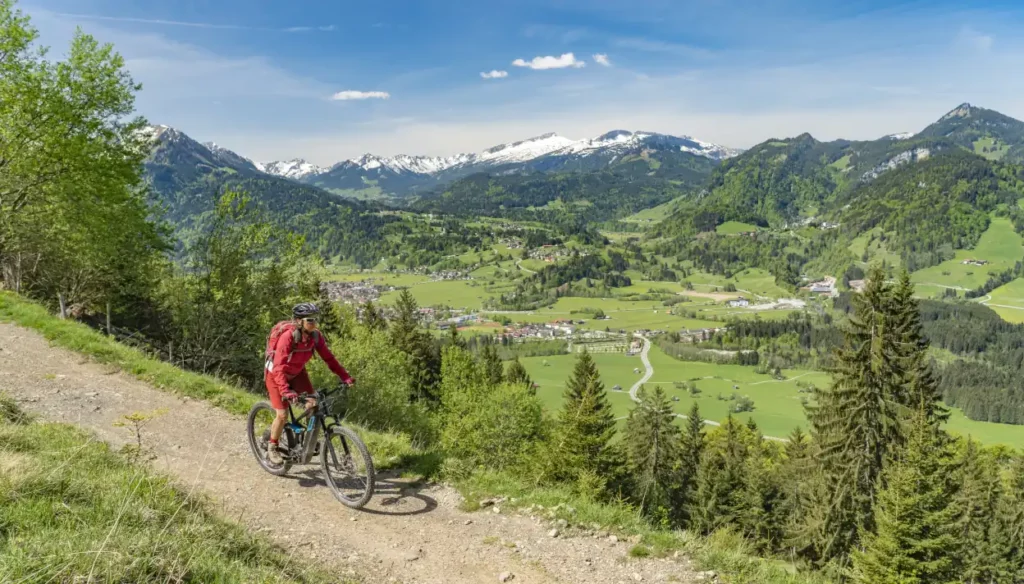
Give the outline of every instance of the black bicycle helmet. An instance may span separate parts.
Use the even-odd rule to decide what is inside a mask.
[[[319,309],[314,303],[300,303],[293,308],[293,316],[298,319],[313,317],[319,315]]]

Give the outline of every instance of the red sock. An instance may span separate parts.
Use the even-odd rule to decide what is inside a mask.
[[[272,439],[270,439],[269,442],[272,445],[276,445],[278,444],[278,440]]]

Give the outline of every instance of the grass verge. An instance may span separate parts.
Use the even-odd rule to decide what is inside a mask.
[[[757,557],[757,553],[743,537],[731,531],[723,531],[704,537],[685,531],[672,531],[653,526],[634,509],[624,504],[599,502],[560,486],[533,486],[508,473],[481,471],[457,485],[465,498],[464,508],[471,510],[479,508],[481,500],[498,496],[507,498],[501,505],[503,509],[534,508],[530,511],[555,520],[561,519],[573,526],[613,533],[634,543],[629,552],[630,557],[666,557],[677,551],[691,558],[699,570],[716,570],[722,577],[722,581],[732,584],[825,584],[829,582],[824,576],[810,573],[798,573],[793,565],[780,560]]]
[[[117,453],[74,426],[32,422],[10,400],[0,394],[0,582],[255,582],[326,583],[338,580],[293,559],[284,551],[240,526],[217,517],[202,498],[180,491],[167,479]]]

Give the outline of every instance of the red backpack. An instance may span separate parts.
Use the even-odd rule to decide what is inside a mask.
[[[302,332],[294,321],[287,320],[279,322],[273,326],[268,337],[265,353],[266,368],[270,370],[274,360],[276,352],[276,347],[279,339],[283,334],[287,334],[291,336],[291,342],[288,357],[288,362],[296,351],[295,347],[301,339]],[[301,350],[301,352],[312,352],[315,347],[320,341],[320,332],[317,330],[312,333],[313,339],[313,343],[310,348]]]

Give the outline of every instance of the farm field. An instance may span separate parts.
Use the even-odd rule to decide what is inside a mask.
[[[332,281],[353,281],[372,280],[376,283],[387,285],[400,286],[410,286],[430,281],[429,277],[417,274],[378,272],[343,272],[341,273],[334,273],[326,275],[326,279]]]
[[[990,272],[997,273],[1013,267],[1016,262],[1024,258],[1024,245],[1009,219],[996,217],[992,219],[990,226],[981,237],[974,250],[958,250],[954,258],[935,266],[916,271],[912,274],[911,279],[917,286],[918,294],[924,296],[936,296],[942,293],[943,286],[965,289],[977,288],[988,280]],[[960,262],[966,259],[988,260],[988,264],[983,266],[965,265]]]
[[[483,299],[496,295],[495,288],[489,288],[481,280],[452,280],[450,281],[426,281],[410,286],[409,290],[420,306],[446,305],[454,308],[477,309],[482,308]],[[398,290],[382,295],[380,301],[384,304],[393,304],[399,295]]]
[[[702,328],[718,326],[719,323],[685,318],[670,313],[671,307],[664,307],[660,301],[629,301],[611,298],[593,298],[563,297],[550,307],[542,308],[529,313],[517,313],[508,315],[516,322],[539,323],[562,319],[585,320],[582,328],[591,330],[620,329],[631,331],[640,329],[663,330],[689,328]],[[578,312],[586,309],[600,309],[610,318],[605,320],[593,320],[590,314]]]
[[[764,434],[783,438],[798,426],[807,431],[808,425],[800,399],[798,382],[825,388],[831,381],[829,375],[823,372],[799,370],[784,370],[785,381],[777,381],[766,375],[755,373],[755,367],[680,361],[668,356],[656,347],[652,347],[649,357],[655,373],[646,385],[650,389],[660,385],[670,399],[679,396],[679,402],[671,402],[676,413],[686,414],[696,398],[704,419],[721,420],[727,416],[732,401],[718,399],[719,394],[726,398],[733,393],[749,396],[754,402],[755,411],[733,415],[743,422],[752,417]],[[622,354],[593,354],[616,417],[623,419],[634,406],[628,395],[629,388],[642,377],[643,366],[638,356],[629,357]],[[547,410],[555,413],[562,403],[562,392],[578,355],[567,355],[521,358],[522,362],[533,379],[539,385],[538,394]],[[963,435],[969,435],[986,444],[1002,444],[1024,449],[1024,426],[999,424],[969,420],[959,410],[953,409],[948,427],[950,431]],[[701,393],[694,399],[685,389],[676,389],[674,382],[694,380]],[[616,384],[622,386],[622,391],[611,390]],[[638,367],[642,373],[633,373]]]

